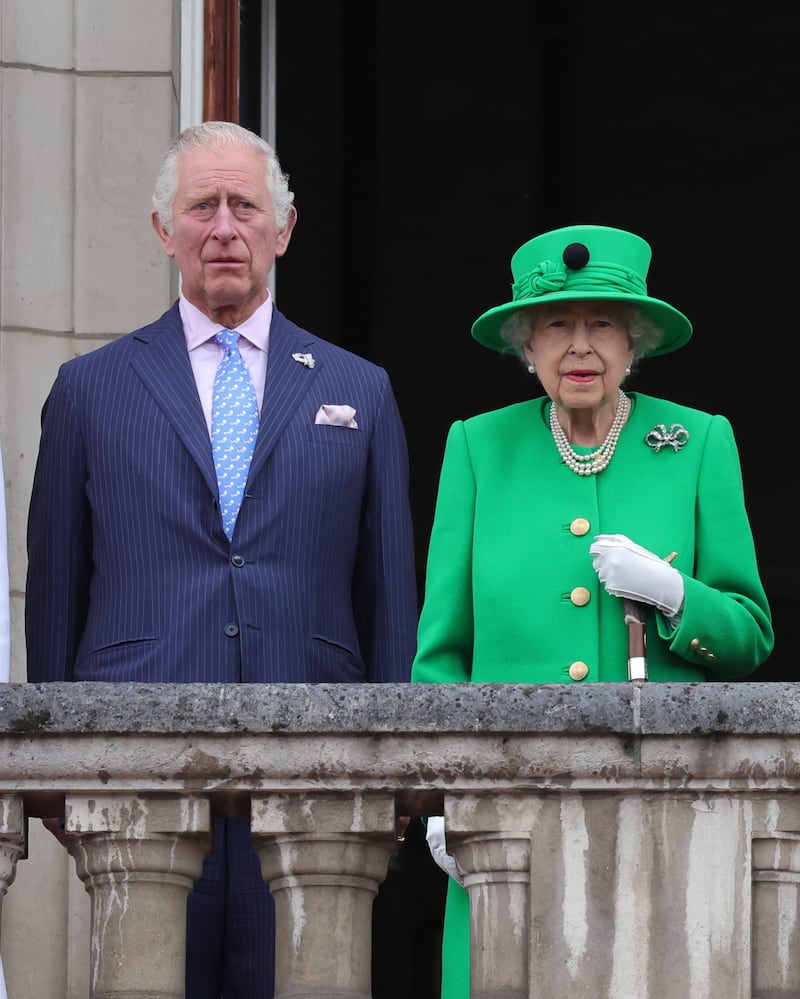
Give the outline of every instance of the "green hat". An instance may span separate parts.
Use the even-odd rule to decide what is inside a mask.
[[[483,345],[506,354],[515,352],[499,338],[499,331],[506,317],[515,310],[541,303],[576,300],[615,300],[636,303],[665,333],[659,346],[649,351],[647,356],[654,356],[674,351],[683,346],[692,336],[692,325],[683,314],[665,302],[647,295],[646,278],[651,258],[651,247],[641,237],[623,230],[595,225],[565,227],[542,234],[523,244],[511,258],[513,301],[490,309],[478,318],[472,326],[472,336]]]

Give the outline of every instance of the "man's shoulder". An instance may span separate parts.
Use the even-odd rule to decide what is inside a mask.
[[[177,301],[156,320],[125,335],[120,339],[145,339],[153,335],[157,335],[166,331],[178,330],[183,331],[183,325],[180,316],[180,312],[178,303]]]
[[[298,353],[310,353],[317,360],[338,364],[341,367],[382,376],[386,373],[381,366],[354,352],[307,330],[292,321],[275,307],[273,314],[271,338],[287,337],[294,341]]]
[[[130,352],[136,343],[151,341],[154,337],[175,332],[182,334],[183,329],[178,308],[176,303],[156,320],[132,331],[118,336],[99,347],[66,362],[61,368],[68,371],[114,362]]]

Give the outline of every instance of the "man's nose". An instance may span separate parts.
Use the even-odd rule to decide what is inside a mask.
[[[215,213],[214,220],[214,233],[215,237],[223,241],[228,241],[235,238],[236,234],[233,215],[227,203],[223,199],[220,203]]]

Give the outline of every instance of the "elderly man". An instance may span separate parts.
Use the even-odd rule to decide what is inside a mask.
[[[210,122],[186,130],[170,144],[156,183],[152,223],[167,255],[175,259],[183,282],[179,301],[154,323],[62,366],[43,409],[42,434],[29,515],[26,619],[28,676],[31,682],[70,680],[173,682],[383,682],[408,680],[414,651],[417,607],[405,435],[386,371],[298,327],[278,311],[268,291],[268,274],[288,247],[297,216],[289,186],[272,149],[256,135],[231,123]],[[196,999],[269,999],[273,994],[274,913],[243,818],[214,823],[214,847],[188,903],[186,996]]]

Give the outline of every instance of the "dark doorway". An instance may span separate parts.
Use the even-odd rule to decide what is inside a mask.
[[[796,231],[794,137],[800,66],[796,55],[800,8],[787,0],[754,8],[689,2],[544,4],[533,0],[501,0],[485,5],[407,0],[402,5],[364,0],[277,0],[277,150],[295,193],[300,218],[289,251],[277,270],[277,303],[294,321],[387,367],[403,414],[409,442],[420,592],[444,438],[452,421],[529,397],[533,386],[516,361],[485,351],[469,337],[474,318],[509,295],[511,253],[528,238],[551,227],[582,222],[622,226],[643,235],[655,249],[648,289],[688,314],[696,335],[680,353],[644,362],[630,387],[730,417],[739,443],[748,502],[763,577],[773,609],[778,643],[771,660],[748,680],[774,680],[792,676],[788,637],[800,587],[792,509],[783,507],[794,431],[792,368],[794,279],[800,260]],[[443,885],[418,829],[402,853],[377,902],[376,956],[385,972],[375,985],[376,999],[435,996],[429,961],[435,960]],[[406,958],[404,973],[388,955],[388,941],[398,930]],[[243,28],[243,92],[246,88],[247,38],[259,35]]]
[[[778,639],[772,659],[751,680],[790,675],[787,636],[799,589],[791,517],[782,516],[784,442],[792,437],[789,343],[794,323],[780,306],[800,260],[795,232],[794,105],[800,79],[796,53],[800,8],[787,1],[752,9],[679,2],[668,4],[574,2],[555,5],[526,0],[506,0],[470,8],[450,0],[396,4],[362,0],[279,0],[277,10],[277,149],[296,193],[300,218],[289,253],[279,265],[277,299],[293,320],[386,366],[391,375],[409,436],[419,572],[422,577],[443,442],[451,421],[528,397],[532,385],[515,361],[492,354],[471,341],[469,326],[481,311],[506,299],[510,282],[509,257],[523,240],[550,227],[578,222],[618,225],[643,235],[655,249],[648,288],[687,313],[696,327],[692,343],[675,355],[644,362],[631,387],[729,416],[739,440],[748,501],[764,580],[774,609]]]

